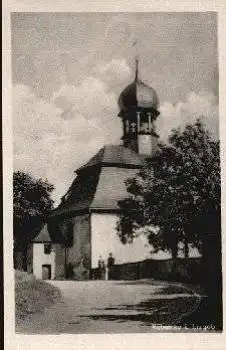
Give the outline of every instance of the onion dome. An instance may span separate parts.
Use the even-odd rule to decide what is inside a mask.
[[[125,88],[121,93],[118,100],[118,103],[120,110],[124,110],[128,109],[132,107],[136,107],[158,109],[159,105],[159,100],[157,94],[153,88],[147,85],[140,80],[138,79],[132,83]]]
[[[120,109],[120,111],[127,110],[135,107],[141,108],[145,108],[157,110],[159,106],[159,99],[157,94],[155,90],[154,89],[143,82],[138,78],[138,62],[136,62],[136,71],[135,80],[124,89],[121,93],[118,100],[118,104]]]

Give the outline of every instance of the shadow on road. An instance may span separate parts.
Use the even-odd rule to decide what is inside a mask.
[[[107,321],[112,321],[117,323],[130,322],[139,322],[141,326],[151,326],[156,325],[167,326],[174,326],[188,329],[195,331],[195,329],[200,331],[205,330],[217,330],[211,322],[211,315],[208,314],[208,298],[194,293],[192,290],[185,289],[184,287],[174,286],[163,286],[156,292],[154,294],[151,299],[148,299],[137,304],[129,305],[120,305],[112,307],[94,309],[102,312],[101,314],[81,315],[78,317],[87,318],[94,320]]]
[[[190,297],[179,297],[171,299],[150,299],[146,301],[141,302],[135,305],[121,305],[118,307],[110,307],[101,310],[105,311],[109,311],[109,314],[103,313],[104,314],[87,315],[81,315],[78,317],[87,317],[96,320],[109,321],[120,322],[137,321],[146,326],[156,324],[165,326],[172,325],[181,325],[181,320],[183,316],[192,313],[196,304],[197,298],[195,295]],[[120,311],[120,314],[110,314],[110,311],[116,312]],[[128,313],[128,311],[133,311],[133,313]]]

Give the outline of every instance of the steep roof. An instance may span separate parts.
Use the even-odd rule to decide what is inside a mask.
[[[125,183],[126,179],[134,177],[138,170],[142,167],[144,160],[142,156],[131,150],[122,146],[116,146],[111,145],[103,147],[88,163],[76,171],[78,175],[72,184],[69,190],[58,207],[50,213],[50,218],[59,215],[73,213],[86,210],[93,209],[114,210],[119,209],[118,205],[118,201],[123,199],[128,196]]]
[[[95,169],[87,174],[87,173],[79,175],[74,181],[67,194],[63,197],[62,201],[58,207],[51,212],[49,216],[50,218],[57,215],[66,214],[70,212],[76,212],[85,210],[90,208],[93,199],[95,194],[96,188],[99,178],[99,174],[100,170],[96,168]]]
[[[50,237],[50,233],[49,235],[47,224],[45,224],[39,233],[35,238],[33,241],[33,242],[37,243],[46,242],[50,242],[52,241]]]
[[[121,145],[106,145],[84,165],[81,167],[76,171],[77,173],[84,169],[97,165],[108,165],[112,166],[115,165],[123,167],[127,167],[138,168],[142,166],[143,162],[143,156]]]
[[[125,182],[128,178],[133,178],[139,170],[137,169],[132,169],[112,167],[102,167],[99,178],[94,197],[90,206],[91,209],[114,210],[119,209],[118,202],[128,197],[128,194]]]

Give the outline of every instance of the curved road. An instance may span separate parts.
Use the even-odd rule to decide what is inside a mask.
[[[60,289],[62,294],[62,301],[39,313],[33,315],[16,326],[16,331],[20,333],[32,334],[87,333],[134,333],[164,331],[159,325],[170,326],[174,326],[173,330],[177,331],[181,320],[182,316],[188,315],[195,311],[199,305],[201,297],[191,289],[178,284],[148,280],[142,280],[140,281],[52,281],[49,282]]]

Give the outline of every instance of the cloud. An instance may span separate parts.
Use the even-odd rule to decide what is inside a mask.
[[[67,111],[73,110],[83,114],[89,119],[93,119],[97,113],[105,111],[105,113],[110,113],[117,110],[117,97],[114,91],[115,86],[124,86],[124,81],[128,79],[131,75],[131,70],[125,59],[112,59],[111,61],[96,65],[91,72],[92,75],[86,77],[78,84],[63,84],[58,90],[53,93],[52,100],[55,104],[64,110],[64,118],[73,118],[73,113],[68,113]]]
[[[62,118],[63,110],[52,103],[48,103],[32,94],[26,95],[23,93],[30,90],[23,86],[15,86],[14,91],[15,101],[13,111],[14,153],[14,168],[23,170],[32,174],[36,177],[46,178],[56,186],[54,197],[56,199],[63,195],[75,175],[74,171],[106,142],[104,135],[102,137],[100,128],[96,126],[95,120],[87,120],[82,114],[76,113],[76,117],[71,119],[66,119]]]
[[[169,102],[164,102],[160,107],[160,115],[157,121],[156,126],[162,140],[166,141],[171,130],[180,126],[182,128],[188,123],[193,123],[198,118],[200,118],[208,130],[214,138],[218,138],[219,130],[218,107],[218,103],[217,99],[215,95],[209,92],[191,92],[187,95],[187,99],[185,101],[181,101],[174,105]]]
[[[65,111],[72,109],[72,108],[85,115],[87,119],[92,119],[94,118],[93,114],[96,114],[104,109],[110,110],[117,108],[116,98],[115,94],[108,90],[108,85],[99,79],[92,77],[86,77],[81,84],[77,86],[73,85],[65,85],[61,86],[59,90],[53,94],[52,100],[57,106],[61,108]],[[68,113],[66,118],[73,118],[73,114]]]
[[[118,142],[121,136],[121,122],[117,115],[117,95],[111,91],[111,87],[118,78],[118,74],[124,77],[130,74],[130,70],[125,60],[113,60],[95,69],[100,72],[100,79],[93,76],[86,77],[79,85],[64,84],[54,93],[49,101],[39,97],[27,85],[19,84],[13,87],[13,121],[14,143],[14,168],[23,170],[31,173],[35,176],[46,178],[56,186],[55,200],[62,196],[73,179],[75,170],[86,161],[105,144]]]
[[[55,185],[56,189],[54,196],[58,203],[60,197],[64,194],[74,177],[74,171],[88,160],[105,144],[118,143],[122,134],[121,120],[117,116],[117,100],[119,92],[124,86],[124,81],[131,76],[131,71],[125,60],[113,60],[96,66],[94,70],[78,84],[63,84],[54,92],[49,100],[38,97],[29,86],[21,84],[15,85],[13,89],[13,121],[14,143],[14,170],[20,169],[29,172],[37,177],[46,178]],[[174,105],[165,101],[160,108],[161,113],[157,122],[157,129],[162,139],[166,139],[172,128],[184,125],[188,122],[192,122],[198,117],[202,118],[209,129],[217,136],[218,130],[218,111],[216,98],[210,93],[198,93],[191,92],[187,97],[186,101]],[[114,87],[118,81],[120,86],[116,91]]]
[[[103,81],[107,83],[112,83],[113,81],[118,85],[125,82],[131,75],[131,69],[128,65],[126,60],[124,59],[112,59],[112,60],[104,64],[99,64],[94,70],[98,77]]]

